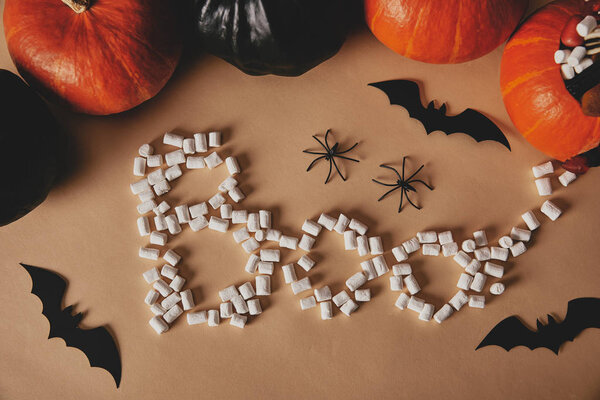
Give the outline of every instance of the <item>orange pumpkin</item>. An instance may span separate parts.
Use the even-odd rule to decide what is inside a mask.
[[[430,63],[442,64],[459,63],[475,59],[485,55],[503,43],[514,30],[527,8],[528,0],[365,0],[365,15],[367,24],[378,40],[394,51],[409,58]]]
[[[573,14],[592,14],[592,7],[599,1],[569,0],[558,0],[544,7],[534,14],[525,22],[507,43],[502,57],[500,83],[505,106],[514,124],[524,137],[536,148],[554,158],[563,161],[598,146],[600,139],[600,118],[584,115],[580,104],[567,90],[561,75],[559,66],[553,61],[553,53],[559,49],[561,30]]]
[[[9,52],[21,75],[34,87],[51,100],[56,99],[78,112],[103,115],[116,113],[127,110],[153,97],[165,84],[173,73],[181,52],[181,39],[173,2],[161,0],[5,0],[4,27]]]

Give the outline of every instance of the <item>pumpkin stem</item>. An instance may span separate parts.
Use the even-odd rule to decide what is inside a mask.
[[[81,13],[85,11],[89,8],[91,0],[61,0],[64,4],[68,5],[75,13]]]

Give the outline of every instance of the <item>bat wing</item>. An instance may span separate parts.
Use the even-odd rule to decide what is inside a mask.
[[[438,129],[443,131],[448,135],[459,132],[467,134],[478,142],[489,140],[495,141],[505,146],[510,152],[511,148],[509,142],[501,130],[489,119],[482,114],[470,108],[455,116],[446,116],[441,118]]]
[[[503,320],[494,327],[476,348],[477,349],[487,346],[496,345],[501,347],[508,351],[518,346],[525,346],[532,350],[541,346],[537,342],[537,333],[530,330],[514,315]]]
[[[66,342],[67,346],[77,348],[83,352],[87,357],[91,366],[102,368],[109,372],[113,377],[118,388],[120,384],[122,368],[118,348],[112,336],[105,327],[98,327],[89,330],[75,327],[63,338]]]
[[[567,313],[562,323],[559,325],[561,329],[563,342],[567,340],[572,341],[580,333],[584,330],[590,328],[600,328],[600,298],[577,298],[569,301],[568,306]]]
[[[418,120],[423,123],[427,130],[427,117],[428,111],[422,104],[418,85],[414,82],[409,80],[388,80],[390,81],[385,81],[367,84],[368,85],[379,89],[387,95],[391,105],[399,105],[405,108],[408,112],[410,117]]]

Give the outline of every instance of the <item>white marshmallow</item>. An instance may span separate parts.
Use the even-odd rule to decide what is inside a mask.
[[[174,306],[181,301],[181,298],[179,293],[178,292],[174,292],[162,300],[161,305],[164,309],[168,310],[172,308]]]
[[[235,188],[229,191],[228,194],[231,199],[236,203],[238,203],[243,200],[244,200],[246,196],[243,192],[239,187],[235,187]]]
[[[435,313],[433,317],[435,321],[439,324],[440,324],[448,318],[453,314],[454,310],[449,304],[445,304],[442,308]]]
[[[505,290],[505,285],[502,283],[494,283],[490,288],[490,293],[494,295],[501,295]]]
[[[398,276],[394,275],[389,278],[390,282],[390,287],[391,291],[402,291],[403,287],[403,281],[401,276]]]
[[[197,156],[193,157],[189,156],[191,157],[187,157],[186,164],[186,168],[189,169],[202,169],[206,167],[206,164],[203,156]]]
[[[323,287],[318,289],[314,289],[314,295],[317,301],[322,302],[322,301],[331,300],[332,296],[329,286],[325,286]]]
[[[577,33],[582,37],[586,36],[594,30],[597,26],[597,22],[596,17],[592,15],[587,15],[583,20],[577,24],[576,29]]]
[[[393,266],[393,275],[401,276],[408,275],[412,274],[412,269],[410,264],[406,263],[400,263],[402,264],[397,264]]]
[[[217,131],[213,131],[208,133],[208,143],[209,147],[220,147],[221,145],[221,139],[222,135],[221,132]]]
[[[469,297],[469,301],[468,303],[470,308],[478,308],[483,309],[485,306],[485,297],[480,295],[472,295]]]
[[[213,152],[203,158],[206,165],[209,169],[213,169],[223,163],[223,161],[219,155],[215,152]]]
[[[329,301],[324,302],[320,303],[321,319],[323,320],[327,320],[332,319],[333,314],[332,307],[332,303]]]
[[[167,132],[163,137],[163,143],[169,145],[181,148],[183,145],[183,136],[178,135],[173,133]]]
[[[194,139],[190,138],[185,138],[183,141],[183,150],[185,154],[194,154],[195,152],[195,144]]]
[[[139,257],[151,260],[157,260],[159,256],[159,250],[155,249],[140,247],[139,250]]]
[[[478,247],[486,246],[488,243],[487,236],[484,230],[480,230],[475,232],[474,231],[473,235],[475,242]]]
[[[170,249],[171,250],[167,250],[163,256],[163,259],[173,266],[177,265],[181,259],[181,256],[179,255],[174,251]]]
[[[565,187],[566,187],[571,183],[577,178],[577,175],[569,171],[566,171],[558,177],[559,182]]]
[[[442,252],[445,258],[446,257],[455,256],[458,252],[458,244],[455,242],[451,242],[443,245],[442,246]]]
[[[486,261],[490,259],[491,257],[490,247],[482,247],[482,248],[476,249],[474,251],[475,258],[480,261]]]
[[[540,226],[540,222],[537,219],[535,215],[532,211],[528,211],[521,215],[521,216],[524,221],[528,227],[530,231],[532,231],[536,229]]]
[[[304,310],[316,307],[316,302],[315,297],[311,295],[311,296],[304,298],[300,300],[301,309]]]
[[[405,250],[408,254],[410,254],[416,251],[420,248],[420,243],[416,237],[414,237],[404,242],[403,241],[402,245]]]
[[[548,196],[552,194],[552,188],[550,178],[547,177],[545,178],[536,179],[535,182],[538,192],[540,196]]]
[[[228,192],[234,189],[238,186],[238,181],[234,178],[230,176],[229,176],[218,186],[218,190],[221,192]]]
[[[531,237],[531,231],[515,227],[513,227],[510,234],[511,238],[515,241],[529,241]]]
[[[365,275],[361,272],[357,272],[348,279],[347,279],[345,283],[347,287],[348,287],[350,291],[354,291],[360,287],[367,282],[367,279]]]
[[[137,218],[137,225],[140,236],[147,236],[151,234],[149,219],[148,221],[148,217],[144,216]]]
[[[441,246],[438,244],[426,243],[422,245],[422,254],[428,256],[437,256],[440,254]]]
[[[369,247],[372,255],[380,255],[384,253],[381,237],[377,236],[373,237],[369,237]]]
[[[260,228],[263,229],[268,229],[272,227],[271,225],[272,215],[271,211],[265,210],[260,210],[259,213],[259,220]]]
[[[476,246],[476,245],[475,241],[471,239],[464,240],[461,246],[462,250],[466,253],[471,253],[475,250]]]
[[[284,235],[282,235],[279,242],[279,246],[283,248],[287,248],[289,249],[296,250],[298,245],[298,238],[293,237]]]
[[[348,228],[354,231],[360,235],[365,235],[368,229],[367,225],[358,220],[353,218],[350,222],[348,226]]]
[[[162,181],[157,183],[158,184],[153,185],[153,189],[157,196],[161,196],[167,193],[171,190],[169,183],[165,180]]]
[[[509,253],[509,249],[505,248],[497,247],[492,247],[491,250],[491,256],[490,258],[495,260],[506,261],[508,260]]]
[[[421,244],[428,243],[433,243],[437,242],[437,233],[433,231],[427,231],[423,232],[418,232],[417,234],[417,238]]]
[[[376,271],[372,260],[366,260],[360,263],[363,272],[367,278],[367,280],[371,280],[377,277],[377,271]]]
[[[264,249],[260,251],[260,257],[261,261],[274,262],[279,262],[280,260],[280,250],[276,249]]]
[[[369,245],[369,241],[367,236],[363,235],[356,237],[357,248],[359,256],[364,256],[370,253]]]
[[[517,257],[521,255],[526,252],[527,249],[524,243],[522,242],[518,242],[511,246],[510,250],[513,257]]]
[[[306,234],[303,234],[299,243],[298,242],[298,247],[303,250],[309,252],[312,248],[313,247],[316,239]]]
[[[159,293],[153,289],[150,289],[145,298],[145,303],[150,306],[156,303],[156,302],[159,297]]]
[[[340,308],[340,311],[349,317],[349,316],[359,308],[358,304],[356,303],[351,299],[348,300],[348,301],[343,304]]]
[[[309,270],[313,268],[316,263],[315,261],[310,258],[306,255],[303,255],[297,262],[298,265],[308,272]]]
[[[171,214],[167,216],[166,215],[165,219],[169,233],[173,235],[179,234],[182,230],[181,226],[180,225],[176,216],[172,214]]]
[[[140,146],[138,150],[138,154],[143,157],[147,157],[153,154],[154,154],[154,149],[151,145],[147,144],[144,144]]]
[[[246,210],[233,210],[232,213],[232,223],[235,224],[246,224],[248,220],[248,214]]]
[[[177,275],[171,282],[169,286],[175,291],[178,292],[182,289],[184,285],[186,280],[182,277],[179,275]]]
[[[369,288],[365,289],[357,289],[354,294],[355,294],[355,300],[361,302],[367,302],[371,300],[371,292]]]
[[[259,275],[255,277],[256,296],[263,296],[270,295],[271,293],[271,289],[270,276],[264,275]],[[307,279],[309,278],[304,278]]]
[[[291,287],[293,292],[295,295],[307,290],[311,290],[311,285],[309,277],[305,277],[297,281],[291,283]]]
[[[144,272],[142,275],[145,281],[150,284],[160,279],[158,268],[154,267]]]
[[[156,316],[149,320],[149,321],[150,326],[157,332],[155,333],[161,334],[167,331],[169,328],[168,324],[159,316]]]
[[[388,272],[389,272],[389,268],[385,259],[382,255],[375,257],[371,259],[373,263],[373,265],[377,274],[377,276],[381,276]]]
[[[462,267],[465,268],[471,261],[471,257],[470,257],[463,251],[459,251],[453,258],[454,261]]]
[[[350,218],[349,220],[344,214],[340,213],[340,214],[333,229],[339,234],[343,234],[348,226],[350,222]]]
[[[569,80],[574,78],[575,76],[575,72],[574,68],[570,65],[566,63],[565,63],[560,66],[561,74],[564,80]],[[571,54],[569,54],[570,58]]]
[[[184,204],[175,207],[175,212],[179,223],[182,224],[188,223],[192,220],[190,215],[188,205]]]
[[[548,200],[546,201],[545,201],[541,207],[540,211],[553,221],[554,221],[561,215],[562,211],[554,204]]]
[[[171,167],[176,165],[185,163],[186,162],[186,158],[184,152],[181,150],[176,150],[165,154],[165,159],[167,166]]]
[[[226,302],[230,300],[233,297],[239,294],[238,290],[237,289],[234,285],[231,285],[223,289],[218,292],[219,296],[220,297],[222,302]]]
[[[146,166],[146,159],[141,157],[135,157],[134,159],[133,174],[135,176],[142,176],[142,178],[145,174]]]
[[[248,300],[256,295],[255,291],[252,285],[252,283],[248,282],[245,283],[238,287],[238,290],[240,294],[244,300]]]
[[[248,313],[248,309],[247,304],[241,295],[234,295],[230,300],[233,305],[236,312],[236,313],[240,314],[244,314]]]
[[[209,328],[210,327],[214,327],[219,325],[220,321],[219,315],[219,311],[217,310],[208,310],[208,316],[207,320]]]
[[[248,259],[245,266],[245,271],[249,273],[255,273],[257,269],[258,263],[260,259],[257,255],[253,254],[251,254]]]
[[[142,192],[138,195],[138,197],[141,202],[146,202],[146,201],[155,199],[155,193],[151,190],[147,190]]]
[[[145,214],[151,211],[155,208],[157,207],[157,206],[154,200],[148,200],[144,202],[139,204],[138,203],[137,210],[139,214]]]
[[[461,274],[456,286],[461,289],[465,290],[469,290],[470,287],[473,280],[472,276],[466,273],[461,273]]]
[[[229,224],[229,220],[222,219],[214,216],[211,216],[208,227],[209,227],[209,229],[224,233],[228,230]]]
[[[414,296],[411,296],[407,305],[407,309],[420,313],[422,310],[425,304],[424,300]]]
[[[220,304],[220,318],[223,319],[227,319],[232,317],[233,313],[233,304],[230,302],[225,302]]]
[[[322,213],[319,218],[318,220],[318,224],[330,231],[331,231],[335,228],[338,221],[334,218],[326,214]],[[318,233],[314,235],[317,237]],[[344,229],[346,228],[345,226]]]
[[[479,272],[477,272],[474,277],[473,280],[470,285],[470,289],[477,292],[481,292],[483,289],[487,279],[486,275]]]
[[[556,64],[561,64],[566,63],[568,58],[571,54],[571,50],[567,49],[563,49],[561,50],[557,50],[554,54],[554,60]]]
[[[262,313],[262,308],[260,304],[260,300],[258,299],[252,299],[247,302],[250,316],[251,315],[258,315]]]
[[[346,291],[341,291],[332,298],[333,303],[339,308],[340,307],[349,300],[350,300],[350,296],[348,295]]]
[[[318,236],[323,226],[319,224],[307,219],[308,220],[305,220],[302,226],[302,231],[303,231],[313,236]]]
[[[150,311],[156,316],[163,316],[166,311],[159,303],[155,303],[150,307]]]
[[[165,201],[163,201],[153,210],[156,215],[162,215],[166,213],[170,208],[170,205]]]
[[[543,176],[548,174],[552,174],[554,172],[554,168],[552,163],[553,162],[549,161],[548,162],[532,167],[532,171],[535,178],[539,178]]]
[[[140,180],[130,184],[130,188],[133,194],[136,195],[140,194],[140,193],[150,189],[150,185],[147,179],[148,178],[144,178]]]
[[[498,278],[502,278],[502,277],[504,273],[504,267],[490,262],[486,262],[484,266],[484,270],[485,274]]]
[[[459,290],[452,298],[449,302],[450,305],[457,311],[459,311],[464,305],[468,303],[468,296],[461,290]]]
[[[196,152],[200,153],[204,153],[208,150],[206,134],[202,133],[196,133],[192,136],[194,136],[195,146]]]
[[[451,231],[445,231],[438,234],[438,236],[439,244],[443,246],[445,244],[451,243],[455,240],[453,240],[453,236]]]
[[[190,221],[189,225],[192,230],[192,231],[196,232],[205,228],[209,226],[209,222],[204,216],[200,216]]]
[[[481,267],[481,263],[479,260],[475,259],[474,259],[465,267],[465,271],[467,274],[474,275],[479,271]]]
[[[226,166],[230,175],[233,176],[239,174],[241,171],[239,164],[236,158],[232,156],[230,156],[225,159]]]
[[[247,253],[251,253],[258,249],[260,246],[260,244],[255,238],[251,237],[242,243],[242,247],[246,252]]]
[[[356,234],[354,231],[350,230],[344,232],[344,242],[345,250],[353,250],[357,249],[358,245]]]
[[[160,274],[165,277],[172,280],[176,277],[178,273],[178,269],[168,264],[164,264],[161,270]]]
[[[217,209],[226,202],[226,199],[219,193],[217,193],[208,200],[208,202],[215,211]]]
[[[160,167],[163,163],[163,157],[160,153],[156,155],[149,155],[146,160],[147,166],[152,168],[156,167]]]
[[[231,219],[233,210],[232,205],[226,204],[224,204],[220,206],[220,214],[222,219]]]
[[[286,284],[289,284],[297,280],[297,278],[294,267],[294,264],[288,264],[282,266],[282,270],[284,275],[284,279]]]
[[[593,65],[594,63],[592,59],[588,57],[584,57],[579,63],[579,64],[573,67],[574,71],[576,74],[580,74],[586,69]]]
[[[157,245],[162,246],[166,245],[167,241],[167,235],[164,233],[153,231],[150,235],[150,243],[153,244]]]
[[[567,58],[567,62],[569,66],[574,67],[580,63],[581,61],[585,56],[587,51],[585,47],[586,46],[576,46],[576,47],[572,49],[570,56]]]
[[[260,228],[260,223],[259,214],[257,213],[249,213],[247,217],[247,227],[250,233],[251,232],[255,232],[259,230]]]
[[[258,272],[261,274],[268,275],[272,275],[274,271],[274,263],[272,262],[268,262],[260,261],[258,264]]]
[[[266,240],[271,241],[279,242],[281,238],[282,234],[281,231],[274,229],[268,229],[266,233]]]
[[[514,243],[514,241],[508,236],[504,236],[499,239],[499,245],[503,248],[507,249],[511,247]]]
[[[250,234],[247,229],[248,228],[244,226],[244,227],[238,230],[233,232],[233,237],[236,243],[240,243],[250,238]]]
[[[159,279],[160,280],[155,281],[153,285],[153,288],[159,292],[162,297],[166,297],[170,295],[173,291],[171,287],[165,282],[163,280]]]
[[[407,254],[405,249],[401,246],[397,246],[392,249],[392,253],[397,261],[400,262],[404,261],[408,259],[408,254]]]
[[[410,299],[410,297],[404,293],[401,293],[397,299],[395,303],[395,307],[399,308],[401,310],[407,309],[406,308]]]
[[[412,274],[407,276],[404,279],[404,283],[406,286],[410,294],[413,295],[419,292],[421,289],[415,277]]]
[[[192,312],[186,314],[188,325],[193,325],[202,324],[207,322],[207,312],[203,310],[204,311]]]
[[[433,305],[429,303],[425,303],[419,315],[419,319],[423,321],[430,321],[432,318],[433,314],[435,310]]]

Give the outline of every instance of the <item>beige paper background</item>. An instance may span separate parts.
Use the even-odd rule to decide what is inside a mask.
[[[530,326],[549,312],[562,319],[570,298],[599,295],[598,199],[599,171],[592,171],[566,189],[555,183],[552,199],[566,211],[553,223],[544,217],[529,252],[507,264],[506,294],[488,300],[486,310],[463,309],[442,325],[423,322],[411,311],[400,312],[393,305],[398,293],[389,292],[387,276],[369,283],[375,297],[349,319],[337,311],[332,321],[321,321],[317,307],[303,312],[278,268],[273,279],[273,295],[261,301],[265,312],[241,330],[223,324],[214,330],[204,326],[189,327],[181,317],[167,334],[158,337],[146,323],[151,316],[143,302],[148,287],[139,274],[157,263],[138,259],[137,248],[145,243],[136,231],[136,198],[129,192],[133,159],[140,144],[150,141],[161,152],[160,135],[172,128],[188,135],[198,130],[222,129],[225,143],[220,153],[237,155],[243,168],[241,187],[249,195],[242,208],[273,210],[276,226],[298,236],[303,219],[341,211],[369,223],[369,234],[381,234],[386,251],[423,229],[452,230],[459,241],[483,227],[493,241],[520,223],[520,213],[541,206],[529,168],[547,158],[527,144],[514,129],[504,109],[498,83],[502,47],[477,61],[449,67],[417,63],[390,52],[364,29],[350,36],[338,55],[298,78],[246,76],[222,60],[207,56],[184,62],[166,88],[155,98],[132,111],[109,117],[89,117],[58,110],[63,125],[75,138],[77,158],[72,175],[52,191],[46,202],[20,221],[0,229],[2,276],[0,284],[0,399],[65,399],[262,398],[285,399],[378,398],[594,399],[600,397],[599,371],[600,331],[591,329],[563,346],[559,358],[545,348],[532,351],[520,346],[509,353],[495,346],[473,351],[488,331],[504,317],[518,313]],[[31,281],[18,262],[51,268],[69,279],[65,302],[87,312],[84,326],[108,324],[118,340],[123,364],[122,386],[116,391],[112,377],[102,369],[90,368],[84,355],[55,338],[47,341],[48,323],[41,313],[41,302],[30,293]],[[491,117],[507,133],[513,152],[491,142],[477,143],[465,135],[427,134],[401,107],[390,106],[384,94],[366,83],[395,78],[415,79],[424,83],[424,99],[447,100],[450,114],[471,106]],[[194,291],[199,310],[218,306],[217,289],[250,278],[243,270],[246,256],[229,235],[186,230],[169,243],[185,257],[181,271]],[[422,189],[414,198],[425,207],[421,212],[410,208],[397,215],[398,196],[377,203],[384,190],[369,179],[391,177],[377,166],[383,162],[399,166],[403,155],[410,156],[410,171],[425,163],[423,178],[435,187],[433,193]],[[344,251],[340,235],[324,232],[311,253],[319,263],[309,274],[315,288],[328,283],[336,293],[346,278],[359,268],[359,256]],[[322,184],[328,168],[322,163],[309,173],[303,172],[311,159],[300,150],[316,147],[311,136],[330,127],[345,147],[358,140],[359,165],[344,163],[349,180]],[[438,308],[454,294],[460,269],[449,259],[417,256],[410,259],[423,288],[422,296]],[[183,175],[166,198],[172,204],[207,200],[227,173],[222,167],[211,174],[202,170]],[[0,67],[15,71],[2,36],[0,47]],[[295,261],[302,252],[284,252],[283,262]]]

